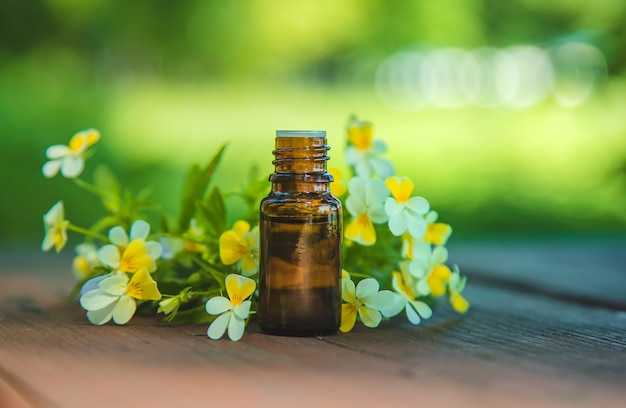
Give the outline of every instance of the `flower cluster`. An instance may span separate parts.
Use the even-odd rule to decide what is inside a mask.
[[[438,213],[430,208],[429,202],[423,197],[414,194],[414,183],[407,177],[394,175],[395,171],[393,165],[381,156],[387,149],[384,141],[374,139],[372,124],[352,117],[348,126],[347,162],[353,174],[347,185],[347,197],[342,197],[350,216],[345,231],[345,237],[348,241],[344,251],[343,268],[351,272],[344,271],[342,291],[343,304],[341,331],[350,331],[354,325],[357,314],[365,326],[377,327],[382,318],[389,318],[404,312],[411,323],[416,325],[433,314],[431,307],[435,299],[446,295],[452,308],[459,313],[465,313],[470,305],[461,294],[467,278],[461,276],[457,265],[453,271],[447,266],[448,252],[445,246],[452,232],[450,225],[438,222]],[[385,257],[374,259],[367,247],[378,246]],[[351,276],[357,276],[361,279],[355,287]],[[339,170],[333,169],[334,175],[340,175]],[[379,286],[386,286],[385,290],[379,291]],[[344,191],[334,192],[343,195]]]
[[[173,220],[162,214],[154,215],[156,207],[143,192],[137,195],[122,187],[112,172],[102,165],[94,170],[92,183],[81,177],[93,147],[100,139],[100,132],[90,129],[75,134],[68,144],[48,147],[42,171],[47,179],[59,175],[72,180],[80,187],[100,198],[105,211],[105,215],[88,228],[78,226],[66,219],[64,201],[57,201],[43,217],[44,231],[42,250],[60,252],[68,242],[68,232],[82,234],[85,241],[76,246],[72,268],[78,281],[75,290],[90,322],[99,326],[111,321],[121,325],[128,323],[136,313],[162,313],[168,321],[208,325],[207,336],[219,340],[226,332],[231,340],[238,341],[243,337],[247,322],[256,309],[259,260],[258,208],[260,199],[267,193],[267,182],[253,173],[243,189],[224,193],[214,185],[213,178],[226,146],[221,148],[206,167],[192,166],[183,189],[178,218]],[[351,118],[348,126],[345,162],[352,173],[350,178],[344,178],[338,169],[329,169],[336,181],[331,184],[332,192],[342,200],[347,211],[343,256],[341,332],[351,331],[359,319],[366,327],[377,327],[381,322],[404,312],[411,323],[416,324],[430,317],[436,298],[446,296],[453,310],[464,314],[470,305],[462,295],[466,280],[456,265],[451,269],[446,265],[448,254],[445,244],[453,231],[449,225],[438,222],[438,215],[424,198],[413,194],[414,184],[408,177],[395,176],[394,164],[382,157],[387,148],[383,140],[374,139],[372,124]],[[227,198],[235,196],[246,205],[238,205],[236,214],[227,204]]]

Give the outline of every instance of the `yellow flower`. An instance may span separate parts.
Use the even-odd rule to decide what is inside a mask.
[[[332,194],[337,197],[341,197],[345,194],[347,190],[346,183],[340,170],[336,168],[329,168],[328,171],[333,177],[334,181],[330,183],[330,189]]]
[[[128,272],[134,272],[142,268],[146,268],[150,272],[156,271],[156,260],[161,256],[163,249],[162,245],[155,241],[146,241],[150,228],[149,224],[142,220],[138,220],[131,226],[130,237],[128,236],[123,228],[118,226],[113,228],[109,231],[109,239],[112,243],[101,248],[98,252],[98,258],[103,264],[112,268],[117,271]]]
[[[64,207],[62,201],[59,201],[53,205],[43,217],[44,228],[45,234],[42,243],[42,250],[47,251],[54,247],[56,252],[60,252],[67,242],[67,229],[69,222],[64,217]]]
[[[219,239],[219,253],[221,261],[226,265],[236,264],[237,268],[246,276],[250,276],[254,274],[258,271],[258,265],[259,261],[258,256],[259,251],[258,234],[258,228],[256,227],[251,231],[249,222],[239,220],[235,223],[232,230],[228,230],[221,235]]]
[[[438,246],[442,246],[445,245],[452,232],[452,229],[450,225],[442,223],[437,223],[438,213],[435,211],[431,211],[425,216],[425,220],[427,225],[425,234],[423,240],[428,243]]]
[[[216,340],[222,337],[228,328],[228,337],[233,341],[239,341],[244,334],[245,326],[245,322],[249,315],[251,304],[250,298],[256,289],[256,282],[249,278],[234,274],[229,274],[225,280],[225,285],[228,297],[219,296],[209,299],[206,304],[206,312],[212,315],[219,315],[211,324],[207,330],[207,334],[209,338]]]
[[[54,145],[49,147],[46,151],[46,156],[49,160],[43,165],[42,170],[45,177],[51,178],[57,175],[60,171],[63,176],[67,178],[74,178],[79,176],[82,172],[84,168],[84,162],[87,150],[100,139],[100,133],[94,129],[89,129],[77,133],[73,136],[68,145]]]
[[[80,301],[81,306],[87,310],[87,318],[92,324],[99,325],[105,324],[112,319],[117,324],[125,324],[131,319],[136,310],[136,299],[141,300],[157,300],[161,299],[161,294],[158,289],[156,283],[152,278],[146,268],[142,268],[135,272],[129,282],[125,274],[114,275],[106,278],[99,282],[97,289],[87,292],[81,296]]]

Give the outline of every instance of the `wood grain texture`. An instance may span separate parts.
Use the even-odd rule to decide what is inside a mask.
[[[316,338],[283,337],[262,335],[253,321],[241,342],[211,341],[206,336],[206,326],[171,326],[158,319],[136,316],[127,327],[108,325],[100,327],[89,325],[80,306],[61,302],[72,279],[63,265],[52,261],[32,273],[16,267],[4,267],[0,274],[0,407],[85,407],[114,406],[195,407],[216,405],[273,407],[364,406],[412,405],[511,407],[625,406],[626,391],[626,313],[608,308],[594,307],[500,285],[470,283],[466,293],[473,307],[461,318],[444,305],[438,308],[434,318],[417,327],[398,321],[385,322],[376,330],[358,325],[352,333]]]

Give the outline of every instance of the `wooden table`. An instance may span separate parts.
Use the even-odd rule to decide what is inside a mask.
[[[445,304],[437,308],[434,318],[417,327],[401,321],[384,322],[379,329],[368,329],[359,324],[352,333],[316,338],[277,337],[261,334],[253,321],[241,342],[211,341],[206,336],[206,326],[171,326],[156,318],[135,317],[128,326],[91,326],[86,320],[81,307],[61,302],[73,283],[67,256],[3,249],[0,258],[0,407],[174,407],[249,406],[254,407],[417,406],[495,407],[562,406],[626,407],[626,239],[545,241],[503,241],[449,244],[451,257],[470,278],[466,294],[472,305],[467,315],[459,318]]]

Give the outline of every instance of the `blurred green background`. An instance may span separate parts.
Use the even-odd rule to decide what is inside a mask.
[[[229,2],[208,0],[140,0],[129,2],[97,0],[1,0],[0,5],[0,142],[2,179],[0,198],[0,243],[39,246],[42,235],[41,216],[57,199],[64,199],[68,218],[75,224],[88,226],[101,211],[98,201],[61,176],[47,181],[40,172],[46,146],[67,142],[76,131],[94,127],[103,133],[83,176],[89,180],[97,163],[107,163],[127,186],[139,189],[148,185],[165,212],[175,216],[183,179],[191,163],[205,164],[223,142],[230,141],[218,182],[226,191],[241,184],[251,164],[258,164],[262,175],[270,173],[275,129],[326,129],[332,149],[332,166],[341,167],[347,119],[352,114],[374,122],[376,135],[386,141],[398,174],[413,177],[417,194],[425,196],[455,230],[455,236],[551,234],[623,235],[626,223],[626,7],[624,0],[510,0],[422,1],[242,0]]]

